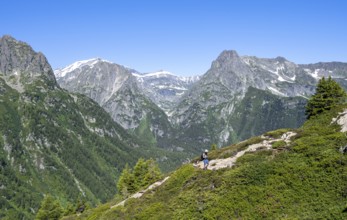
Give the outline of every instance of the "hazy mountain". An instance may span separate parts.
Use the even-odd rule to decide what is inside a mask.
[[[132,73],[137,79],[142,90],[144,94],[148,95],[151,100],[167,113],[177,104],[182,95],[186,93],[191,87],[194,83],[198,81],[200,77],[199,76],[189,77],[183,77],[177,76],[167,71],[161,71],[142,74],[136,73]]]

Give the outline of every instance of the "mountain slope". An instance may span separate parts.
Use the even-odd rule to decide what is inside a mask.
[[[110,199],[116,192],[115,183],[126,163],[134,165],[139,157],[152,158],[158,159],[166,171],[182,161],[183,156],[155,148],[131,135],[113,121],[109,114],[95,102],[83,95],[69,93],[58,86],[51,68],[45,57],[40,53],[36,53],[29,45],[18,41],[9,36],[5,36],[0,39],[0,184],[0,202],[1,206],[0,219],[32,219],[37,211],[43,195],[48,193],[59,198],[64,205],[68,202],[75,203],[78,198],[84,198],[94,204]]]
[[[301,125],[304,120],[304,116],[296,117],[299,113],[303,111],[304,102],[304,98],[299,101],[292,102],[287,96],[309,96],[314,89],[315,82],[313,78],[305,75],[296,65],[282,58],[270,59],[261,59],[254,57],[241,57],[234,51],[224,51],[212,64],[210,69],[182,98],[180,102],[172,112],[172,119],[171,119],[186,140],[197,145],[203,145],[208,146],[215,143],[221,146],[256,135],[263,133],[267,129],[271,130],[282,127],[296,127]],[[258,118],[264,118],[265,125],[259,127],[253,120]],[[270,114],[275,109],[261,110],[267,106],[276,107],[277,114]],[[258,92],[249,92],[250,88],[256,88]],[[289,119],[285,122],[282,120],[284,114]],[[268,91],[274,94],[271,99],[266,91]],[[286,106],[294,105],[289,112]],[[285,123],[273,123],[272,122],[282,121]],[[267,105],[261,107],[262,103]],[[282,106],[275,106],[280,103]],[[255,97],[250,99],[250,95]],[[248,130],[241,131],[243,128]],[[255,119],[254,115],[258,115]]]
[[[255,151],[247,153],[238,159],[232,168],[226,168],[213,171],[207,171],[195,168],[190,164],[183,166],[171,174],[169,179],[159,187],[146,192],[140,198],[127,200],[124,205],[110,209],[110,204],[98,208],[78,217],[74,216],[65,219],[85,219],[91,216],[104,219],[149,219],[257,219],[346,219],[346,192],[347,156],[343,151],[347,143],[347,139],[341,128],[336,119],[345,117],[346,105],[310,119],[301,128],[294,131],[295,135],[283,141],[277,139],[287,132],[285,129],[269,132],[263,135],[210,153],[211,165],[213,170],[213,160],[227,158],[232,156],[248,147],[258,143],[260,148]]]
[[[167,140],[173,132],[167,117],[163,110],[158,107],[142,90],[139,86],[136,74],[139,76],[136,71],[101,59],[90,59],[92,60],[80,61],[75,63],[61,70],[56,70],[55,73],[58,83],[64,88],[72,92],[77,92],[85,95],[91,98],[106,110],[112,117],[112,118],[131,133],[136,135],[141,139],[145,140],[153,146],[157,146],[168,149],[173,149],[172,145],[166,144]]]

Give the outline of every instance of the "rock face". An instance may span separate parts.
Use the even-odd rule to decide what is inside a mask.
[[[0,71],[5,77],[9,77],[14,74],[15,75],[20,75],[28,83],[29,83],[40,78],[44,80],[53,86],[56,86],[56,80],[52,69],[47,60],[43,54],[34,52],[32,48],[28,45],[23,42],[16,41],[15,39],[10,36],[3,36],[0,40]]]
[[[55,73],[59,84],[64,88],[72,92],[78,92],[86,95],[94,100],[102,106],[109,100],[111,96],[115,94],[126,82],[131,77],[130,70],[120,65],[114,64],[102,59],[96,58],[93,59],[82,61],[77,62],[61,70],[56,70]]]
[[[64,88],[70,91],[83,94],[91,98],[106,110],[112,117],[112,118],[124,128],[153,144],[165,148],[169,148],[168,144],[162,145],[171,133],[171,126],[164,111],[157,106],[139,84],[138,80],[140,75],[134,70],[98,58],[96,59],[87,60],[77,62],[63,69],[55,71],[58,83]],[[140,78],[144,81],[145,77]]]

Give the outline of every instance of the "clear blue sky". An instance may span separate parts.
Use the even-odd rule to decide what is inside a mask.
[[[212,62],[224,50],[234,49],[241,55],[251,55],[267,58],[282,56],[296,63],[312,63],[322,61],[338,61],[347,62],[347,1],[341,0],[265,0],[261,1],[241,0],[141,0],[27,0],[0,0],[0,35],[9,34],[17,39],[28,43],[36,50],[44,53],[54,69],[68,65],[78,60],[98,57],[133,68],[141,72],[148,72],[162,69],[170,71],[179,75],[199,75],[205,73],[209,68]]]

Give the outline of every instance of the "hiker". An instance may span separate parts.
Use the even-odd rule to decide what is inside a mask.
[[[202,153],[202,157],[204,164],[204,168],[202,169],[206,170],[209,163],[208,158],[208,151],[207,148],[203,154]]]

